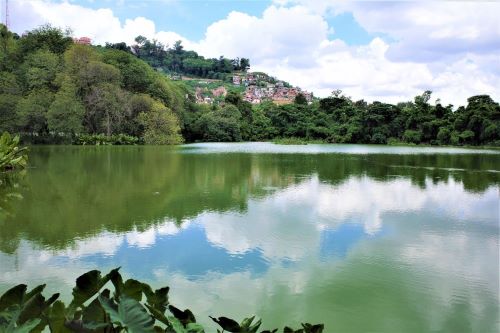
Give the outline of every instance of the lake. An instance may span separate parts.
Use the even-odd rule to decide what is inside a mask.
[[[238,319],[255,314],[263,319],[263,328],[281,327],[286,323],[297,326],[301,322],[325,323],[327,332],[498,332],[500,328],[499,311],[499,223],[500,151],[447,148],[374,146],[366,145],[320,145],[282,146],[269,143],[238,143],[234,144],[194,144],[175,147],[121,146],[89,147],[65,146],[37,146],[30,149],[30,167],[13,195],[0,197],[0,294],[17,283],[27,282],[31,286],[47,282],[47,293],[64,289],[62,297],[68,299],[76,277],[92,268],[106,271],[119,266],[124,276],[143,280],[157,287],[170,285],[170,302],[179,307],[192,309],[198,320],[214,331],[208,315],[224,315]]]

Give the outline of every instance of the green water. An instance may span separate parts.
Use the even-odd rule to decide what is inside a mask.
[[[48,292],[64,289],[63,297],[68,299],[76,276],[94,268],[107,270],[121,265],[123,275],[147,281],[155,286],[171,285],[171,303],[183,308],[188,307],[214,332],[207,315],[226,315],[237,319],[254,314],[263,318],[265,329],[305,321],[326,323],[326,332],[498,332],[500,328],[499,311],[499,215],[500,152],[485,150],[338,145],[281,146],[262,143],[248,144],[201,144],[178,147],[31,147],[30,168],[18,187],[0,191],[0,293],[17,283],[26,282],[33,285],[48,281]]]

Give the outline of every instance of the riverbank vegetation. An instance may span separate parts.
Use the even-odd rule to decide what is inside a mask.
[[[181,43],[166,51],[153,42],[139,38],[133,52],[124,44],[109,44],[105,47],[74,44],[68,33],[56,28],[44,26],[19,36],[0,26],[0,130],[20,134],[24,142],[35,143],[116,143],[114,136],[123,135],[119,143],[172,144],[201,141],[266,141],[298,139],[307,141],[316,140],[329,143],[416,144],[445,145],[500,145],[500,105],[488,95],[471,96],[466,106],[443,105],[439,100],[431,103],[431,92],[427,91],[411,100],[393,104],[378,102],[356,101],[336,90],[331,96],[308,103],[304,98],[297,98],[293,104],[277,105],[269,101],[258,104],[250,104],[236,91],[230,91],[220,104],[197,104],[192,92],[182,81],[171,81],[161,68],[181,69],[202,77],[213,75],[203,64],[209,65],[223,73],[248,69],[249,61],[243,58],[233,61],[223,58],[215,62],[183,49]],[[153,63],[157,57],[163,60],[158,64]],[[100,140],[99,136],[111,139]]]
[[[9,133],[5,132],[0,136],[0,172],[9,171],[19,169],[23,169],[26,167],[28,158],[27,153],[27,147],[19,147],[19,136],[12,137]],[[0,178],[0,186],[2,182]]]
[[[51,332],[89,332],[106,333],[110,332],[151,333],[165,332],[178,333],[205,333],[204,327],[197,322],[195,316],[189,309],[181,310],[169,303],[168,295],[169,286],[154,290],[147,284],[133,279],[124,281],[117,268],[102,276],[98,270],[90,271],[77,278],[72,294],[73,300],[67,305],[59,299],[60,293],[54,294],[47,299],[42,295],[45,285],[40,285],[28,292],[27,286],[23,284],[18,285],[5,292],[0,298],[0,332],[41,332],[48,327]],[[216,332],[257,333],[262,323],[254,317],[246,318],[240,323],[226,317],[210,318],[223,329]],[[297,330],[287,327],[283,328],[283,333],[322,333],[323,325],[302,324],[302,328]],[[259,331],[263,333],[279,332],[277,329]],[[113,286],[113,293],[105,286]]]

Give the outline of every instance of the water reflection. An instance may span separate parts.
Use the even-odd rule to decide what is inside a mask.
[[[446,330],[464,325],[475,331],[495,331],[498,327],[498,250],[499,176],[500,154],[453,155],[323,154],[250,154],[246,153],[200,154],[193,151],[152,147],[103,147],[99,148],[61,147],[35,147],[31,159],[33,166],[20,190],[23,199],[14,202],[1,222],[0,246],[0,291],[20,281],[35,283],[49,281],[49,289],[72,284],[78,274],[97,267],[103,270],[121,266],[124,273],[157,285],[173,285],[173,300],[181,306],[192,308],[206,319],[208,314],[224,314],[237,317],[254,313],[263,314],[265,322],[278,326],[292,318],[323,322],[340,332],[373,330],[416,331]]]

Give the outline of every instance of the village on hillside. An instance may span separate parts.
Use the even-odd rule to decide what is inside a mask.
[[[242,91],[244,100],[253,104],[258,104],[265,101],[271,101],[277,104],[289,104],[294,102],[296,97],[300,94],[304,96],[308,103],[312,102],[313,97],[312,93],[305,91],[298,87],[292,87],[282,81],[278,81],[264,73],[240,73],[232,76],[232,86]],[[200,104],[211,104],[220,100],[227,95],[228,90],[223,84],[213,89],[196,87],[195,92],[196,102]],[[210,83],[206,80],[202,80],[197,83],[204,85]]]

